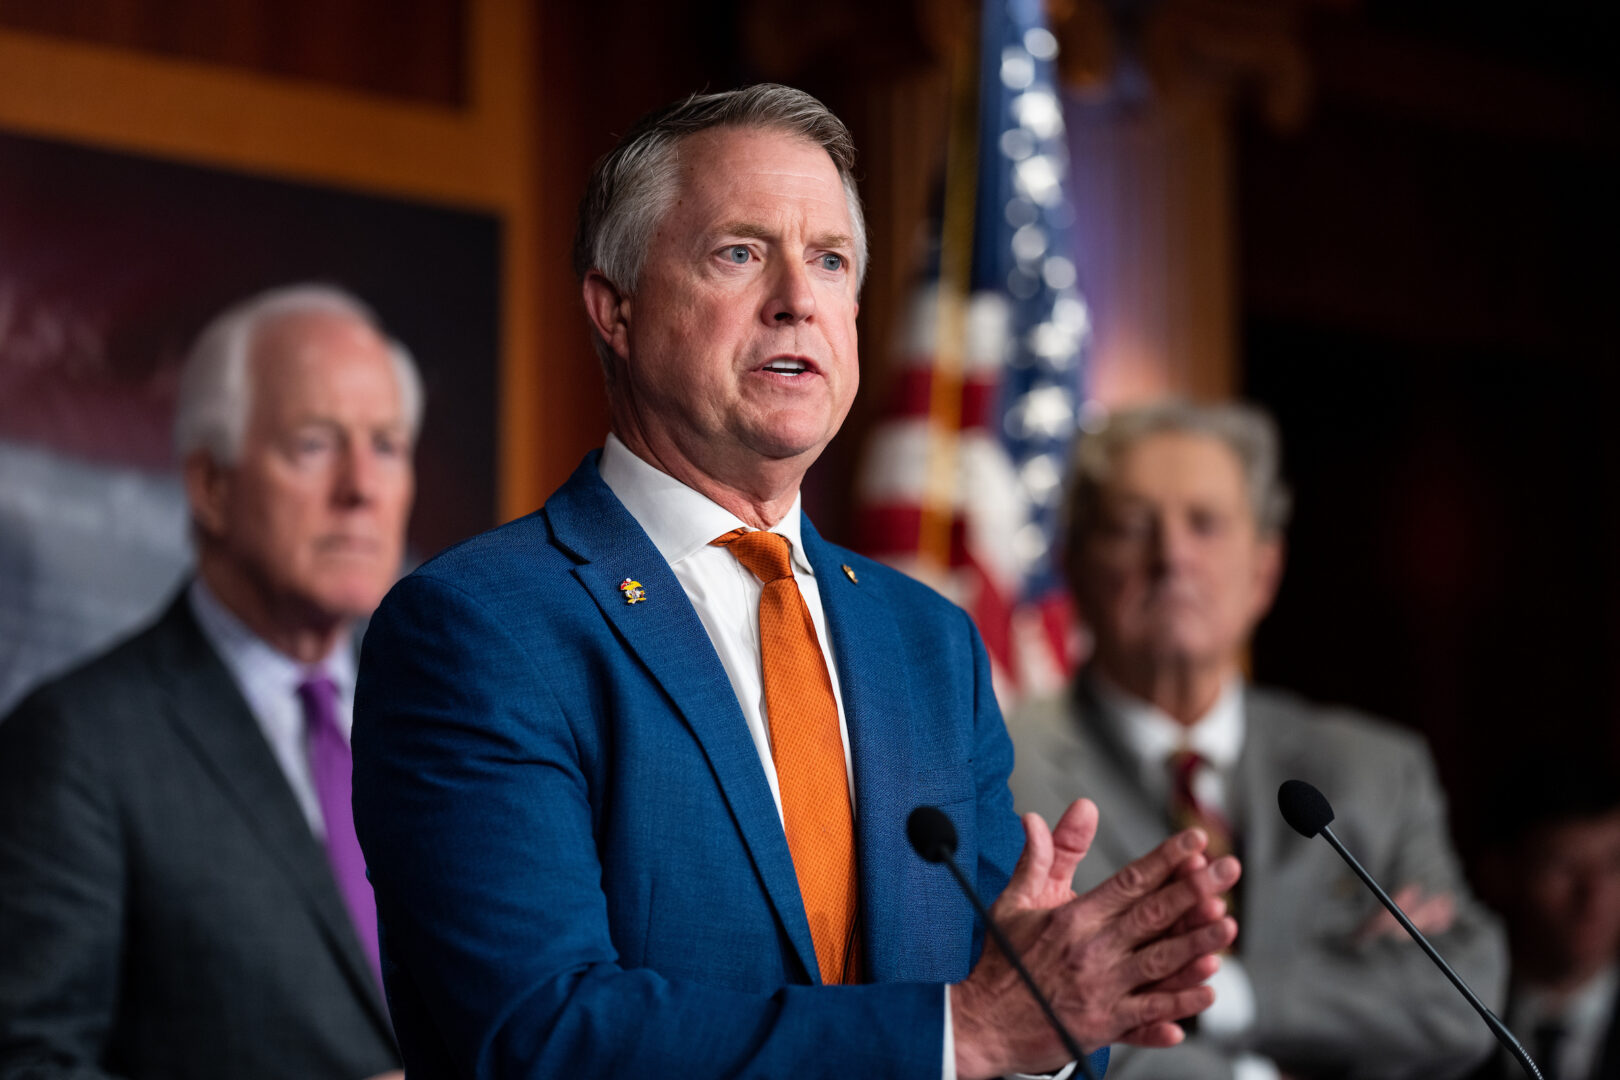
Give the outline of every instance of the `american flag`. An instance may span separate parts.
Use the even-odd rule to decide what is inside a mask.
[[[931,264],[911,301],[888,406],[867,445],[857,494],[859,541],[864,550],[940,589],[972,614],[990,653],[1002,702],[1061,686],[1078,656],[1077,637],[1053,555],[1069,449],[1081,415],[1089,311],[1079,291],[1073,254],[1074,214],[1067,187],[1067,144],[1054,66],[1058,43],[1047,27],[1041,0],[985,0],[978,76],[958,79],[956,113]]]

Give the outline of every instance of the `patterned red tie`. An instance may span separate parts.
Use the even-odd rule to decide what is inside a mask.
[[[836,700],[812,619],[792,573],[789,541],[776,533],[738,529],[711,542],[729,550],[763,583],[759,609],[765,706],[781,796],[784,825],[824,985],[859,981],[855,936],[858,900],[851,805]]]
[[[1191,749],[1182,749],[1171,754],[1167,763],[1171,780],[1170,817],[1173,827],[1178,830],[1195,827],[1203,830],[1208,837],[1206,853],[1211,860],[1234,852],[1236,844],[1235,833],[1228,819],[1215,808],[1200,800],[1194,789],[1196,778],[1203,769],[1210,767],[1208,760]],[[1235,889],[1225,894],[1229,909],[1236,915],[1238,896]]]

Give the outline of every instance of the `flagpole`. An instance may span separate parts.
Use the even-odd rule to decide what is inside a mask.
[[[961,421],[978,167],[979,19],[968,15],[962,20],[970,29],[956,37],[949,73],[949,117],[938,293],[936,347],[929,397],[927,475],[923,493],[917,552],[921,563],[947,573],[951,566],[952,531],[958,502],[958,445]]]

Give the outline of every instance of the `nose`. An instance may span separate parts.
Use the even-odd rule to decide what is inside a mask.
[[[334,487],[334,499],[340,506],[351,507],[363,505],[375,496],[378,471],[378,463],[375,451],[363,440],[347,440],[340,460]]]
[[[1167,572],[1183,564],[1190,552],[1191,533],[1188,527],[1173,515],[1163,515],[1156,522],[1152,531],[1153,541],[1153,561],[1155,568],[1161,572]]]
[[[775,326],[798,324],[814,316],[815,300],[807,268],[796,260],[788,259],[779,261],[770,279],[770,290],[763,312],[764,321]]]

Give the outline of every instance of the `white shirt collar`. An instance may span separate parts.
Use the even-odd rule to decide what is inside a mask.
[[[1158,769],[1169,755],[1181,749],[1190,749],[1198,753],[1217,770],[1227,771],[1234,767],[1242,748],[1246,725],[1242,704],[1242,680],[1235,677],[1229,679],[1209,710],[1190,727],[1178,722],[1156,706],[1133,695],[1110,680],[1099,670],[1093,670],[1095,692],[1104,706],[1104,722],[1110,725],[1117,739],[1145,768]]]
[[[635,455],[615,434],[608,433],[599,462],[599,474],[607,486],[645,530],[663,558],[673,566],[709,544],[715,538],[738,528],[751,528],[729,510]],[[796,494],[788,513],[769,530],[790,540],[795,569],[803,574],[814,575],[802,548],[801,492]]]

